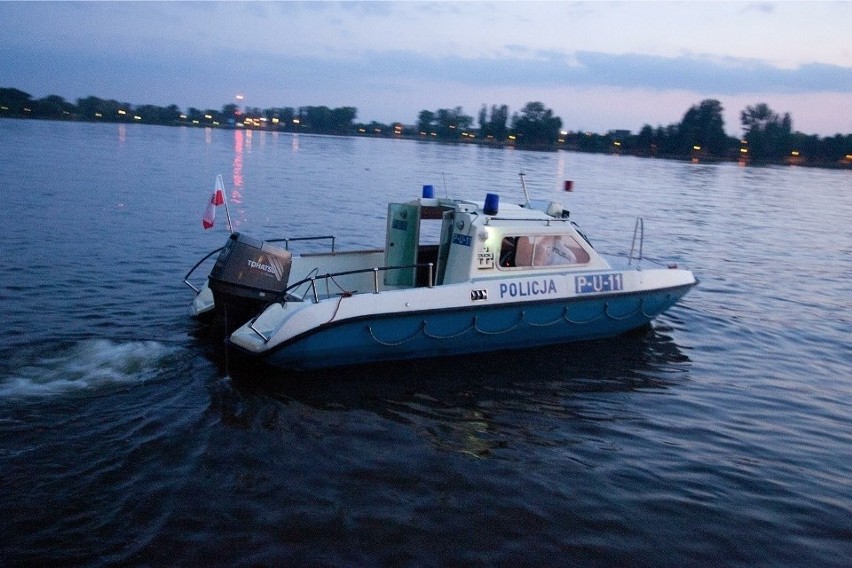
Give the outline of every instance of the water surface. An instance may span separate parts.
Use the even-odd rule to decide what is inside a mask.
[[[852,290],[852,178],[848,172],[781,167],[747,168],[561,152],[541,153],[379,139],[326,137],[220,130],[0,120],[1,321],[4,334],[0,357],[0,565],[428,565],[846,566],[852,556],[852,317],[848,308]],[[702,283],[648,330],[624,338],[519,352],[298,375],[258,369],[232,370],[187,315],[192,292],[180,281],[195,261],[227,238],[222,209],[213,230],[201,230],[201,215],[217,174],[223,174],[236,228],[264,238],[335,233],[340,247],[383,246],[386,201],[416,198],[425,182],[439,195],[481,200],[488,191],[521,202],[518,173],[522,170],[533,198],[562,200],[599,251],[627,252],[636,215],[645,218],[645,253],[690,267]],[[560,192],[565,179],[574,180],[574,193]]]

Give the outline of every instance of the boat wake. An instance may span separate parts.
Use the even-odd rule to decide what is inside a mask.
[[[12,361],[13,367],[2,373],[6,377],[0,377],[0,398],[52,396],[64,393],[115,385],[140,383],[153,378],[162,367],[163,361],[176,351],[177,347],[154,341],[114,341],[106,339],[91,339],[77,342],[49,356],[31,357],[27,360]]]

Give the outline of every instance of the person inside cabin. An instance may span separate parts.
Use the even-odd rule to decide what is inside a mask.
[[[533,267],[556,266],[583,263],[589,262],[589,256],[571,236],[563,235],[540,235],[536,236],[527,236],[505,237],[501,243],[499,267]]]
[[[517,237],[507,237],[509,236],[503,238],[500,249],[499,264],[502,267],[511,267],[515,266],[516,245]]]
[[[536,239],[532,265],[535,266],[544,266],[573,264],[577,263],[577,257],[568,245],[558,234],[551,236],[543,236]]]

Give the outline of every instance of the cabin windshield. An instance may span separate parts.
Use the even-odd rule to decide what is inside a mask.
[[[502,240],[499,257],[499,268],[528,267],[539,267],[581,264],[587,264],[590,260],[590,256],[572,235],[559,234],[561,235],[529,235],[505,236]]]

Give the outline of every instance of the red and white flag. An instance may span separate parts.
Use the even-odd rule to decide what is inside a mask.
[[[224,203],[224,187],[220,177],[217,177],[214,191],[203,215],[202,222],[204,229],[208,229],[214,226],[216,207]]]

